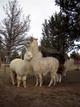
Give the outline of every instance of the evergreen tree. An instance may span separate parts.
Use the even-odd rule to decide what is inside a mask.
[[[80,41],[80,1],[78,0],[55,0],[57,5],[61,6],[60,7],[60,12],[61,10],[62,14],[64,13],[69,19],[69,29],[68,27],[69,30],[68,31],[72,39],[79,41]]]
[[[69,20],[68,17],[67,17],[61,13],[57,13],[59,14],[55,14],[54,16],[50,16],[52,17],[47,21],[45,22],[48,22],[43,24],[43,28],[42,32],[43,36],[41,43],[41,45],[42,47],[54,49],[63,54],[65,54],[68,50],[70,46],[72,46],[73,43],[74,45],[74,41],[71,39],[69,34],[68,33]]]
[[[55,49],[61,53],[63,54],[67,53],[73,49],[75,48],[79,49],[80,45],[80,44],[78,45],[75,44],[74,41],[80,41],[80,1],[78,0],[55,0],[56,3],[59,7],[60,5],[60,11],[59,13],[54,15],[53,17],[52,15],[50,19],[45,22],[48,22],[43,24],[43,28],[42,32],[43,36],[41,43],[42,47],[51,48]]]

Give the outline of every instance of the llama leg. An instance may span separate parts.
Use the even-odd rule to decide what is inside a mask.
[[[36,75],[36,82],[35,86],[38,86],[38,75]]]
[[[24,88],[26,88],[26,80],[24,80],[23,83]]]
[[[63,73],[63,75],[65,78],[68,70],[66,68]]]
[[[20,87],[21,81],[21,76],[17,75],[17,87]]]
[[[51,78],[50,82],[48,86],[49,88],[52,84],[54,80],[54,87],[56,83],[56,77],[55,79],[56,75],[52,75],[51,73]]]
[[[61,83],[62,79],[62,77],[60,73],[59,75],[59,83]]]
[[[15,85],[14,76],[14,74],[12,70],[10,74],[11,76],[11,80],[13,85]]]
[[[53,77],[50,81],[50,82],[48,86],[49,88],[51,86],[53,82]]]
[[[17,80],[17,87],[20,87],[21,80]]]
[[[27,76],[23,76],[22,80],[23,82],[23,87],[26,88],[26,80]]]
[[[40,73],[39,76],[40,88],[42,85],[42,75]]]
[[[57,82],[61,83],[62,78],[61,74],[57,74],[56,79]]]

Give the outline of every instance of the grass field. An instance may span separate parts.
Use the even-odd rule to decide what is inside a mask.
[[[67,77],[63,79],[61,84],[57,84],[54,88],[54,86],[51,86],[49,89],[47,86],[49,80],[48,80],[49,78],[43,80],[45,80],[43,85],[40,89],[40,87],[36,87],[34,86],[35,80],[36,79],[32,76],[28,77],[27,84],[27,88],[24,89],[22,86],[19,88],[15,87],[17,86],[12,86],[10,76],[10,71],[8,67],[6,68],[6,72],[4,71],[4,67],[3,67],[1,68],[0,69],[0,107],[80,107],[80,71],[75,70],[77,71],[69,72],[67,73]]]

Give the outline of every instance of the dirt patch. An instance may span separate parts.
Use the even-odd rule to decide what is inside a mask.
[[[46,86],[40,87],[42,88],[38,87],[34,87],[33,85],[27,84],[27,88],[25,89],[22,87],[18,88],[13,86],[4,86],[4,84],[0,84],[0,107],[28,107],[26,106],[31,107],[54,107],[52,106],[57,107],[80,107],[80,86],[79,82],[78,84],[73,84],[69,83],[71,84],[60,84],[54,87],[55,86],[53,86],[49,88]]]
[[[44,84],[41,88],[39,87],[35,87],[34,84],[34,78],[28,78],[27,85],[27,87],[25,88],[22,87],[18,88],[16,86],[12,86],[11,82],[10,81],[10,77],[8,73],[6,72],[1,72],[0,75],[0,107],[80,107],[80,82],[73,82],[71,81],[70,83],[68,79],[69,77],[67,79],[63,79],[66,81],[59,84],[58,84],[54,87],[55,86],[51,86],[50,88],[47,87],[47,83]]]

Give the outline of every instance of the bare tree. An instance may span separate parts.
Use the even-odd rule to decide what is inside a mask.
[[[6,17],[5,15],[5,18],[3,19],[3,23],[2,21],[0,28],[0,33],[1,35],[4,39],[3,43],[4,43],[5,47],[6,57],[7,55],[9,60],[10,57],[12,52],[19,50],[23,45],[26,38],[27,33],[29,29],[30,22],[29,15],[25,18],[23,18],[25,17],[21,15],[22,11],[22,7],[21,9],[20,6],[18,4],[17,0],[12,0],[14,1],[9,1],[7,5],[5,5],[4,9]]]

